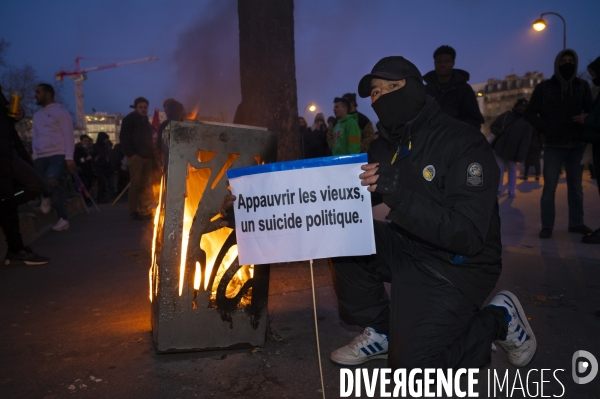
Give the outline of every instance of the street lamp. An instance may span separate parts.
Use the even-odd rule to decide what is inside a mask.
[[[546,26],[546,22],[543,18],[544,15],[549,15],[549,14],[557,16],[562,20],[564,29],[563,30],[563,50],[566,49],[566,23],[564,19],[560,14],[553,12],[547,12],[541,14],[539,19],[534,22],[533,25],[534,30],[539,31],[540,31],[544,30]]]
[[[314,103],[310,103],[306,105],[303,112],[303,116],[306,120],[305,116],[307,109],[311,112],[315,112],[317,108],[317,107]]]

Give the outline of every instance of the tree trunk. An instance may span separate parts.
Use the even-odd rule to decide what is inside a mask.
[[[298,112],[295,67],[293,0],[238,0],[238,9],[240,40],[240,73],[242,102],[236,112],[236,123],[263,127],[278,133],[278,161],[299,159],[301,152],[301,140],[298,127]]]

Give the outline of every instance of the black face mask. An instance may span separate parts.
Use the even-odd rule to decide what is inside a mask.
[[[425,87],[414,79],[410,77],[406,79],[406,85],[402,88],[385,94],[378,98],[372,105],[373,110],[374,110],[383,126],[389,129],[401,127],[416,118],[422,110],[425,103],[426,95]]]
[[[600,76],[595,77],[597,78],[592,79],[592,81],[596,86],[600,86]]]
[[[576,67],[575,64],[570,63],[566,63],[559,66],[559,72],[563,79],[567,80],[571,79],[574,75],[576,71]]]

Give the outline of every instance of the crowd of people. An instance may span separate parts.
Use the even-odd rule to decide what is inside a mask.
[[[15,128],[15,123],[24,118],[23,107],[13,116],[8,115],[8,102],[4,95],[0,95],[0,222],[8,247],[3,263],[37,265],[49,263],[49,258],[37,254],[29,246],[25,246],[21,235],[18,206],[39,198],[39,211],[44,215],[54,210],[58,219],[51,228],[55,233],[70,229],[66,203],[67,187],[74,187],[86,204],[105,203],[114,200],[117,193],[129,191],[128,196],[130,219],[139,220],[150,218],[155,205],[153,188],[158,180],[161,134],[170,120],[183,120],[185,113],[182,103],[168,98],[163,105],[168,119],[159,126],[153,126],[148,119],[148,100],[142,97],[137,98],[132,106],[133,111],[123,119],[120,134],[120,142],[114,146],[106,132],[98,132],[95,143],[88,134],[81,135],[76,145],[74,138],[73,118],[64,106],[54,101],[55,91],[51,85],[43,83],[35,87],[35,99],[40,108],[33,116],[31,154],[26,150]]]
[[[582,243],[600,244],[600,229],[593,230],[584,224],[582,178],[584,167],[582,159],[586,144],[597,140],[593,133],[599,124],[594,117],[591,91],[588,82],[577,77],[578,59],[575,50],[566,49],[557,54],[552,78],[542,82],[536,86],[530,100],[523,98],[517,100],[512,109],[498,116],[490,126],[491,134],[488,139],[494,150],[495,158],[501,173],[497,191],[498,198],[508,193],[509,198],[515,198],[519,164],[523,164],[522,180],[527,180],[529,172],[533,166],[536,182],[542,177],[541,159],[543,154],[543,187],[541,199],[541,215],[542,227],[538,236],[543,239],[551,238],[554,225],[555,211],[555,194],[558,181],[564,167],[567,181],[569,217],[568,232],[583,234]],[[356,110],[356,94],[350,93],[334,99],[334,121],[325,129],[323,114],[317,114],[313,128],[308,128],[305,119],[300,117],[301,133],[303,141],[304,157],[309,158],[325,153],[336,155],[353,154],[367,151],[372,141],[381,134],[382,129],[379,122],[375,130],[367,117]],[[443,44],[433,52],[434,69],[422,76],[427,96],[434,99],[444,113],[479,130],[484,120],[479,108],[475,92],[468,83],[470,76],[467,71],[455,68],[456,52],[452,47]],[[588,71],[594,82],[598,82],[598,62],[594,61],[588,67]],[[595,170],[600,166],[597,160],[599,149],[593,151],[594,161],[590,166],[590,175],[597,176]],[[504,184],[504,172],[508,174],[508,182]]]

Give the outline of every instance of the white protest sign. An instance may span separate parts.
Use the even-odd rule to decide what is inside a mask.
[[[367,163],[367,154],[358,154],[269,164],[229,170],[227,174],[232,193],[238,197],[234,203],[237,244],[240,264],[255,264],[274,263],[343,256],[369,255],[375,253],[375,247],[370,194],[365,186],[361,186],[359,176],[362,171],[360,166]]]

